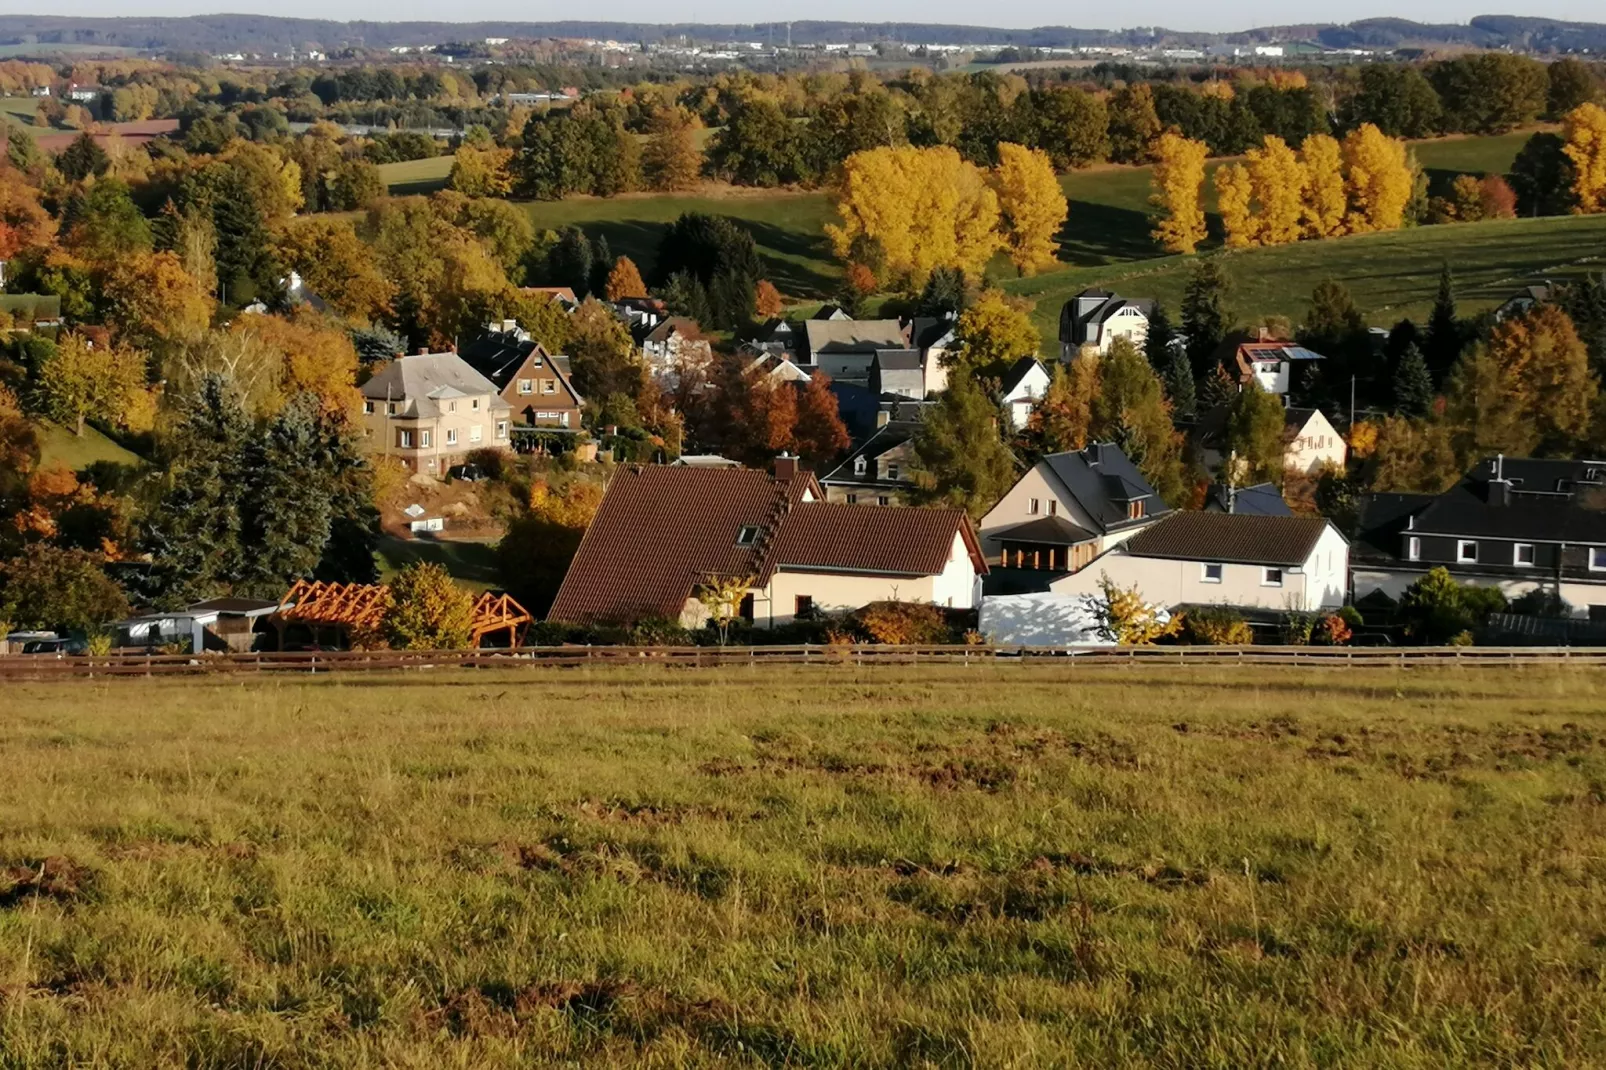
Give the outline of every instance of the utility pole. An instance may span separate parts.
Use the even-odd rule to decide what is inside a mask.
[[[1356,404],[1356,376],[1352,374],[1351,379],[1350,427],[1353,428],[1355,422]]]

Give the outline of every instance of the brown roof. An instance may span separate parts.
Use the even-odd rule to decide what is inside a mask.
[[[698,586],[712,578],[752,577],[755,585],[766,585],[776,570],[784,567],[886,575],[933,575],[941,572],[949,560],[955,535],[962,535],[978,573],[987,571],[974,529],[963,510],[890,508],[827,504],[812,473],[779,479],[757,470],[670,466],[633,466],[621,469],[614,478],[566,576],[548,618],[574,622],[627,622],[650,617],[677,618]],[[755,528],[750,545],[739,545],[742,528]]]
[[[1291,567],[1304,564],[1329,524],[1324,518],[1196,512],[1176,512],[1146,528],[1122,544],[1121,551],[1134,556]]]
[[[758,470],[656,466],[623,467],[612,480],[598,512],[583,538],[548,616],[553,620],[627,622],[649,617],[678,618],[694,589],[711,577],[758,576],[763,570],[762,552],[780,514],[808,494],[824,497],[811,473],[801,473],[784,482]],[[753,546],[737,546],[742,527],[758,528]]]
[[[770,569],[789,567],[917,576],[940,574],[948,562],[956,533],[963,536],[978,574],[987,572],[985,560],[965,511],[958,509],[885,507],[815,502],[798,505],[786,516],[769,556]]]

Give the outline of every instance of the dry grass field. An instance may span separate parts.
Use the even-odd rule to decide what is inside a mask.
[[[1040,664],[929,668],[464,670],[375,678],[0,683],[0,1066],[456,1067],[578,1065],[1345,1067],[1578,1066],[1606,1064],[1606,676],[1596,671],[1103,669]]]

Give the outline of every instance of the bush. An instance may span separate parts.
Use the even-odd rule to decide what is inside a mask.
[[[1349,627],[1352,632],[1365,625],[1364,616],[1358,608],[1352,605],[1347,605],[1340,608],[1336,615],[1342,619]]]
[[[1458,584],[1443,567],[1432,570],[1412,584],[1401,596],[1398,612],[1406,635],[1416,642],[1429,645],[1447,643],[1462,645],[1460,637],[1485,622],[1489,614],[1506,609],[1506,600],[1500,589]]]
[[[1289,611],[1284,613],[1281,623],[1281,640],[1284,645],[1301,646],[1310,645],[1317,623],[1317,617],[1313,614],[1295,611]]]
[[[1224,607],[1211,607],[1187,611],[1181,618],[1180,636],[1181,642],[1198,645],[1250,645],[1253,640],[1252,629],[1240,614]]]
[[[912,645],[943,644],[952,640],[944,612],[937,606],[927,603],[912,603],[883,601],[869,604],[853,613],[850,620],[856,632],[864,639],[871,642],[890,645]]]
[[[389,585],[390,602],[383,625],[387,640],[394,648],[431,650],[464,649],[471,645],[474,597],[466,590],[457,586],[447,571],[437,563],[419,563],[403,569]]]
[[[1353,632],[1347,621],[1340,614],[1332,614],[1323,617],[1318,621],[1312,636],[1312,641],[1318,645],[1333,646],[1342,646],[1352,638]]]
[[[1557,591],[1545,588],[1536,588],[1525,593],[1509,603],[1509,611],[1516,614],[1548,618],[1566,618],[1572,616],[1573,608]]]
[[[504,478],[506,463],[508,456],[506,451],[492,447],[482,447],[470,451],[466,456],[466,462],[480,468],[487,478],[494,480],[500,480]]]

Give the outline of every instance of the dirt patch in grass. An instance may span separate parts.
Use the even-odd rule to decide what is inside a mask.
[[[0,869],[0,909],[16,906],[28,898],[42,898],[65,902],[77,901],[87,894],[93,875],[88,868],[65,856],[52,856]]]

